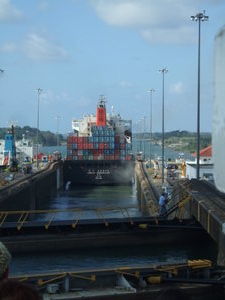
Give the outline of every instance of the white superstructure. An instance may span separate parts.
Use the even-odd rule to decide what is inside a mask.
[[[90,136],[91,132],[90,127],[91,129],[91,125],[94,125],[96,122],[96,116],[92,115],[86,115],[88,116],[84,116],[83,119],[77,120],[76,119],[72,120],[72,127],[73,131],[78,133],[80,137],[81,136]]]
[[[25,138],[24,134],[22,140],[19,140],[15,142],[16,146],[16,157],[19,162],[23,162],[28,159],[28,160],[32,161],[34,154],[35,148],[33,145],[32,141],[25,139]],[[4,156],[5,140],[0,140],[0,165],[3,165],[4,160]]]
[[[78,120],[73,118],[72,123],[72,130],[80,136],[91,136],[91,126],[96,125],[96,116],[94,115],[88,115],[83,117],[83,119]],[[130,120],[123,120],[119,114],[107,114],[107,125],[114,129],[116,135],[124,135],[125,130],[126,131],[131,132],[131,127],[132,125]]]

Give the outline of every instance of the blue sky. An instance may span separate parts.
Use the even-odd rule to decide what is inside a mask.
[[[115,112],[119,113],[125,118],[132,119],[136,127],[143,125],[142,118],[146,115],[148,124],[150,111],[148,90],[153,87],[156,91],[153,96],[153,131],[161,131],[161,121],[162,75],[157,71],[166,66],[169,71],[165,76],[165,130],[196,130],[197,74],[197,23],[190,20],[190,16],[205,9],[210,21],[202,23],[202,38],[201,115],[201,131],[211,131],[211,116],[213,96],[213,51],[215,35],[225,23],[225,0],[79,0],[0,0],[0,68],[5,71],[0,77],[0,106],[1,110],[0,127],[5,127],[11,121],[16,121],[19,126],[29,125],[35,127],[37,122],[37,88],[43,88],[40,101],[40,129],[56,131],[56,116],[60,116],[60,132],[70,132],[72,118],[79,118],[88,113],[94,113],[99,95],[105,94],[109,111],[113,105]]]

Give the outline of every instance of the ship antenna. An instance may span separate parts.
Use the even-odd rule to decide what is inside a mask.
[[[8,126],[9,126],[12,133],[13,133],[14,129],[15,126],[16,128],[16,126],[18,122],[19,121],[12,120],[8,122]]]
[[[101,106],[105,106],[105,104],[107,101],[106,102],[106,97],[104,95],[100,95],[99,98],[99,105]]]

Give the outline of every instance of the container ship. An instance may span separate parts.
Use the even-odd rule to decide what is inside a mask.
[[[67,143],[67,158],[64,163],[64,177],[66,182],[69,182],[73,185],[120,185],[131,184],[133,179],[134,163],[132,152],[132,131],[131,133],[132,124],[131,120],[123,120],[119,114],[106,114],[106,107],[104,97],[100,97],[97,107],[96,115],[90,115],[86,116],[81,120],[73,120],[72,125],[73,133],[68,136]]]

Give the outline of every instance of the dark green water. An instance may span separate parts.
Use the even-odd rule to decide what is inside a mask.
[[[137,266],[155,263],[159,263],[178,262],[193,258],[215,259],[216,255],[216,249],[214,244],[210,240],[202,244],[183,243],[175,246],[171,244],[161,246],[129,247],[123,247],[105,248],[97,249],[91,248],[83,250],[56,252],[50,253],[29,253],[29,255],[17,255],[13,257],[11,269],[11,273],[15,274],[30,273],[35,273],[68,270],[74,270],[90,268],[106,268],[122,266]],[[136,189],[134,185],[133,186],[109,187],[78,188],[67,193],[60,193],[53,199],[47,199],[42,209],[83,208],[83,212],[80,218],[97,218],[93,208],[122,207],[131,207],[128,212],[132,216],[140,216],[141,214],[138,208],[138,203],[136,195]],[[111,217],[122,218],[120,210],[111,210],[104,214],[104,218]],[[75,218],[70,213],[61,213],[55,218],[60,220]],[[40,215],[38,218],[42,219],[46,217]]]
[[[79,214],[79,218],[84,219],[88,219],[99,218],[96,214],[96,209],[104,209],[103,213],[104,217],[115,218],[122,218],[124,211],[120,209],[129,207],[127,210],[130,216],[141,216],[138,206],[138,202],[136,196],[136,189],[135,185],[131,186],[110,186],[82,187],[78,187],[74,189],[67,192],[61,192],[54,198],[45,202],[40,209],[66,209],[79,208],[83,210]],[[63,212],[56,215],[55,220],[60,220],[73,219],[77,215],[74,213],[67,213]],[[49,216],[40,215],[36,217],[38,220],[49,219]]]
[[[68,271],[84,269],[117,268],[115,267],[130,266],[141,266],[155,263],[159,264],[184,262],[188,259],[197,259],[201,258],[214,260],[216,252],[213,244],[209,243],[208,244],[196,245],[184,244],[177,247],[175,249],[173,245],[165,245],[162,247],[155,246],[135,247],[121,247],[94,249],[90,248],[85,250],[57,252],[51,253],[32,253],[28,255],[18,255],[14,258],[10,269],[12,274],[37,273],[57,271]]]

